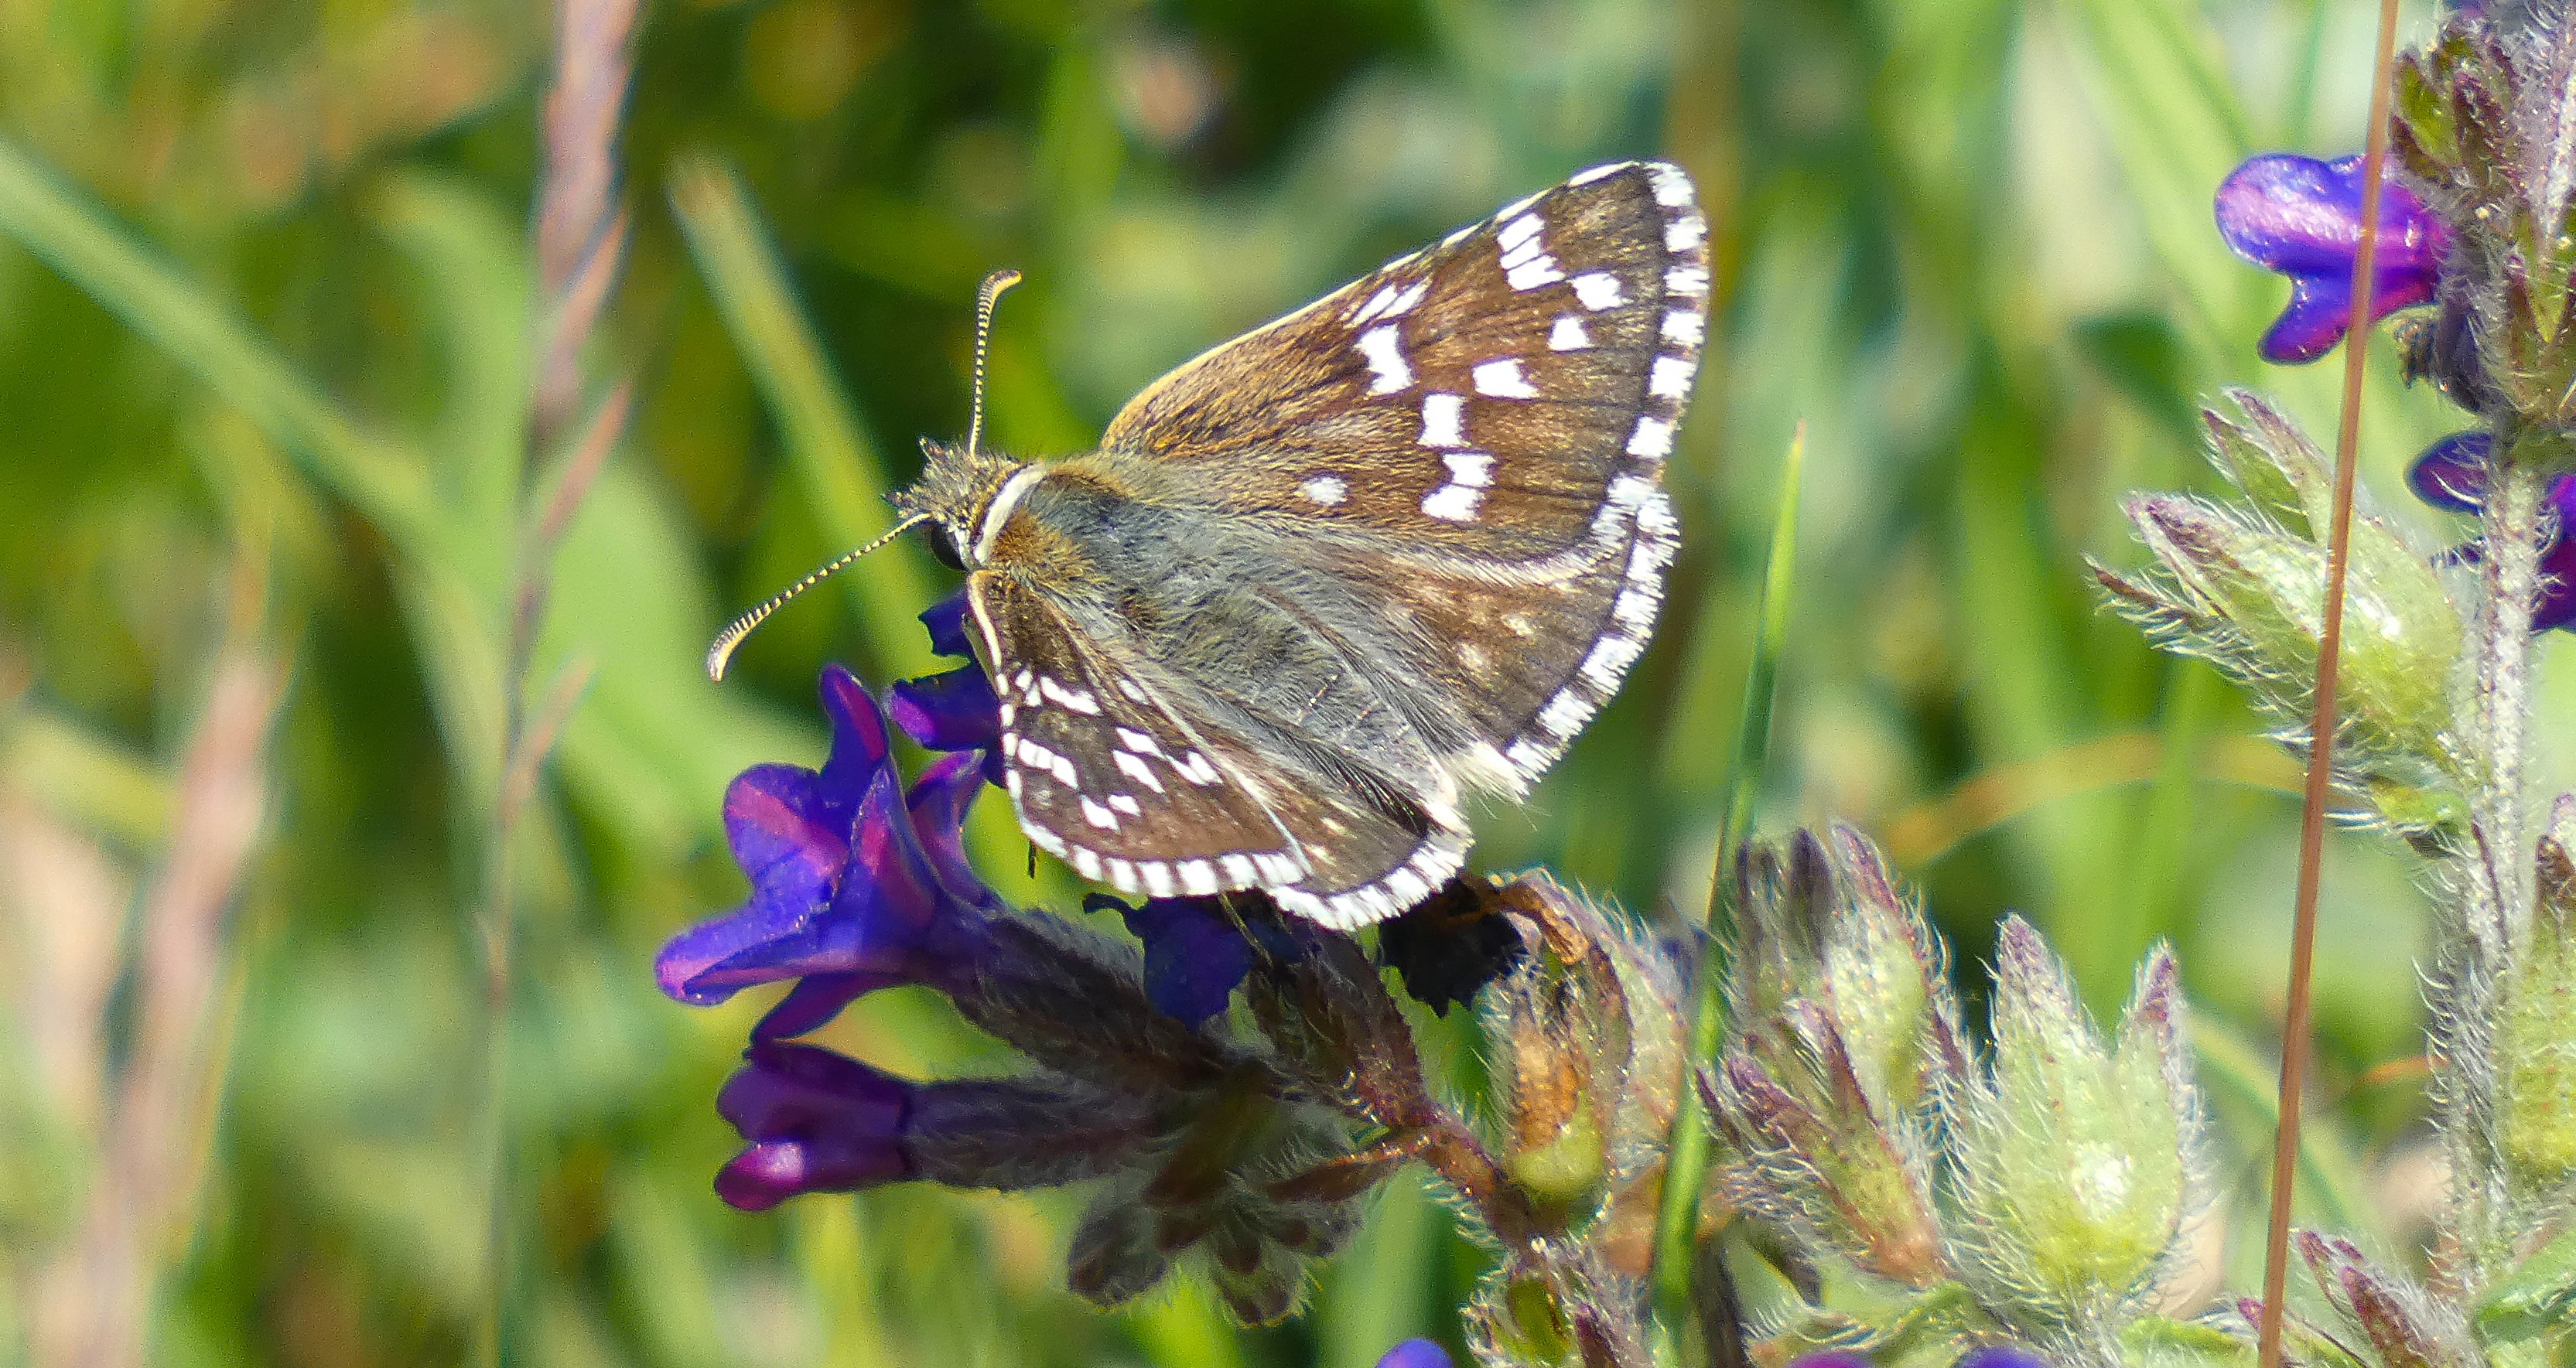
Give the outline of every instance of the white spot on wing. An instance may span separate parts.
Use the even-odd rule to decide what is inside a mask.
[[[1319,505],[1334,506],[1341,504],[1347,497],[1348,489],[1346,481],[1336,476],[1318,475],[1307,479],[1300,484],[1299,489],[1308,498]]]
[[[1239,853],[1229,853],[1219,857],[1218,861],[1226,883],[1238,887],[1253,885],[1257,877],[1255,866],[1251,858]]]
[[[1571,278],[1571,282],[1580,304],[1588,311],[1597,312],[1618,306],[1626,300],[1618,277],[1607,272],[1584,272]]]
[[[1151,766],[1138,756],[1123,750],[1112,752],[1113,763],[1120,771],[1153,791],[1160,793],[1164,791],[1164,785]]]
[[[1478,393],[1493,397],[1516,398],[1537,398],[1539,392],[1528,382],[1518,358],[1504,358],[1476,365],[1471,372],[1474,387]]]
[[[1111,808],[1132,816],[1142,816],[1142,810],[1139,800],[1131,794],[1123,793],[1112,793],[1108,799],[1108,804]]]
[[[1705,339],[1705,314],[1692,310],[1672,310],[1665,315],[1661,330],[1666,339],[1686,346],[1699,346]]]
[[[1688,176],[1678,167],[1668,163],[1654,162],[1647,164],[1653,195],[1658,204],[1668,207],[1680,207],[1692,204],[1694,200],[1694,190]]]
[[[1566,314],[1554,320],[1549,336],[1549,347],[1558,352],[1586,349],[1593,345],[1579,318]]]
[[[1450,447],[1465,445],[1463,415],[1466,401],[1464,396],[1454,393],[1432,392],[1425,395],[1423,402],[1423,428],[1420,444],[1430,447]]]
[[[1506,284],[1516,292],[1523,292],[1566,279],[1554,257],[1542,254],[1506,268]]]
[[[1140,872],[1148,892],[1155,897],[1175,896],[1176,890],[1170,866],[1162,861],[1140,862]]]
[[[1565,183],[1569,186],[1582,186],[1606,178],[1632,166],[1632,162],[1618,162],[1591,167],[1574,175]]]
[[[1497,234],[1498,249],[1507,254],[1539,236],[1543,228],[1542,220],[1535,214],[1524,213],[1505,224]]]
[[[1709,287],[1709,273],[1706,267],[1693,265],[1675,267],[1667,271],[1665,283],[1668,294],[1690,297],[1701,297],[1707,294]]]
[[[1626,450],[1628,454],[1650,459],[1659,459],[1670,454],[1673,445],[1674,424],[1653,415],[1644,415],[1639,418]]]
[[[1194,859],[1180,862],[1177,869],[1183,890],[1188,894],[1202,896],[1217,893],[1220,885],[1215,869],[1207,859]]]
[[[1452,482],[1473,488],[1488,487],[1491,483],[1493,458],[1485,453],[1465,452],[1445,454],[1442,459],[1450,472]]]
[[[1397,325],[1389,323],[1371,328],[1361,334],[1356,344],[1375,375],[1370,392],[1380,394],[1397,392],[1412,384],[1412,370],[1402,354]]]
[[[1444,484],[1423,499],[1421,506],[1423,512],[1429,516],[1455,522],[1473,522],[1482,494],[1482,490],[1458,484]]]
[[[1212,786],[1221,782],[1222,775],[1203,754],[1193,750],[1185,754],[1175,766],[1179,773],[1191,782],[1203,786]]]
[[[1656,396],[1678,400],[1688,397],[1692,378],[1696,368],[1693,362],[1684,358],[1669,356],[1658,356],[1653,362],[1650,374],[1649,391]]]
[[[1119,820],[1114,812],[1087,796],[1082,796],[1079,800],[1080,809],[1086,822],[1098,828],[1114,831],[1119,828]]]
[[[1569,687],[1558,691],[1540,713],[1537,723],[1547,731],[1561,737],[1571,737],[1589,717],[1593,709],[1591,702],[1575,689]]]
[[[1704,241],[1706,236],[1706,221],[1700,214],[1693,212],[1677,217],[1666,225],[1665,242],[1668,251],[1679,253],[1694,249]]]

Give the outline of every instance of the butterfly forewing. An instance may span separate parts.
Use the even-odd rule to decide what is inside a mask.
[[[1102,451],[1172,467],[1174,481],[1233,511],[1289,517],[1485,563],[1559,560],[1598,541],[1597,520],[1621,474],[1656,482],[1701,352],[1708,285],[1705,225],[1683,174],[1662,164],[1629,164],[1590,171],[1381,269],[1299,312],[1196,358],[1139,396],[1111,423]]]

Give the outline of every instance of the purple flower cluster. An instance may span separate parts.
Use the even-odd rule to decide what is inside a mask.
[[[2017,1345],[1989,1345],[1971,1349],[1956,1360],[1952,1368],[2052,1368],[2048,1360],[2032,1350]],[[1874,1368],[1873,1360],[1861,1353],[1837,1350],[1812,1352],[1792,1360],[1789,1368]]]
[[[2351,287],[2359,245],[2362,190],[2360,156],[2324,161],[2288,154],[2268,154],[2244,162],[2221,184],[2215,199],[2220,234],[2240,257],[2290,278],[2291,299],[2260,344],[2261,355],[2277,363],[2303,363],[2321,358],[2348,334],[2355,322]],[[2435,301],[2454,237],[2450,228],[2405,186],[2390,180],[2385,187],[2370,320]],[[2420,498],[2444,510],[2477,513],[2492,460],[2492,439],[2485,431],[2469,431],[2449,437],[2421,455],[2409,481]],[[2534,616],[2534,631],[2576,626],[2576,546],[2563,533],[2576,516],[2576,478],[2560,478],[2548,492],[2558,529],[2542,558],[2543,591]],[[2480,550],[2474,542],[2453,552],[2459,560],[2475,561]]]
[[[671,938],[653,964],[663,992],[689,1005],[713,1005],[758,984],[794,984],[752,1029],[750,1049],[715,1103],[745,1143],[715,1181],[725,1202],[755,1212],[795,1196],[915,1179],[982,1189],[1072,1182],[1151,1162],[1188,1118],[1186,1101],[1225,1079],[1256,1077],[1243,1055],[1197,1028],[1225,1010],[1256,956],[1246,928],[1212,899],[1154,899],[1136,908],[1112,903],[1144,946],[1144,961],[1079,926],[1009,910],[966,861],[962,824],[998,768],[999,706],[983,669],[970,665],[894,685],[884,707],[843,667],[825,666],[819,688],[833,743],[821,768],[755,764],[725,789],[724,832],[751,892],[737,908]],[[1042,1065],[1022,1078],[912,1082],[793,1038],[818,1029],[864,993],[918,983],[955,1001],[960,1013]],[[966,654],[961,597],[921,614],[942,654]],[[908,786],[895,762],[888,718],[938,758]],[[1256,924],[1276,957],[1302,953],[1280,926]]]

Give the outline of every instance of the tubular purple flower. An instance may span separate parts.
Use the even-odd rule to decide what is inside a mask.
[[[2351,279],[2358,250],[2362,185],[2359,155],[2326,161],[2285,153],[2252,157],[2229,174],[2215,196],[2216,224],[2229,247],[2245,260],[2289,277],[2292,287],[2289,303],[2260,343],[2261,356],[2278,364],[2313,361],[2332,349],[2352,327]],[[2370,321],[2433,300],[2439,269],[2451,242],[2450,229],[2407,188],[2391,180],[2386,186]]]
[[[1378,1362],[1375,1368],[1452,1368],[1452,1358],[1442,1346],[1430,1339],[1414,1338],[1395,1344]]]
[[[2419,498],[2438,508],[2472,515],[2480,511],[2492,448],[2491,434],[2474,430],[2446,437],[2424,452],[2409,470],[2409,483]],[[2541,558],[2542,589],[2533,614],[2534,632],[2576,627],[2576,540],[2569,536],[2570,523],[2576,523],[2576,475],[2563,475],[2553,482],[2547,495],[2556,526]],[[2480,555],[2479,543],[2469,542],[2451,552],[2456,560],[2473,564]]]
[[[1156,1009],[1191,1026],[1223,1012],[1253,964],[1253,947],[1244,927],[1225,914],[1215,898],[1152,898],[1135,907],[1107,895],[1093,895],[1084,902],[1087,911],[1116,910],[1144,947],[1144,978],[1147,995]]]
[[[983,779],[997,786],[1001,783],[999,700],[981,664],[973,659],[964,628],[965,596],[962,590],[920,614],[936,651],[944,655],[967,657],[970,663],[953,670],[893,684],[887,709],[899,727],[924,749],[958,752],[981,751]]]
[[[754,891],[741,908],[672,937],[657,957],[656,974],[666,994],[695,1006],[719,1003],[744,987],[790,979],[803,980],[754,1031],[759,1040],[811,1031],[863,992],[903,982],[951,983],[970,968],[985,939],[985,916],[1002,905],[967,866],[959,829],[981,782],[982,757],[968,752],[940,760],[906,795],[894,767],[882,712],[847,669],[829,666],[819,685],[833,735],[830,754],[820,772],[787,765],[758,765],[733,781],[725,806],[728,840]]]
[[[726,1083],[718,1096],[717,1111],[751,1143],[718,1173],[714,1188],[725,1203],[746,1211],[766,1210],[793,1196],[818,1191],[851,1191],[914,1176],[902,1142],[916,1087],[822,1048],[794,1044],[754,1043],[745,1063]]]
[[[2037,1352],[2024,1347],[2012,1345],[1989,1345],[1972,1349],[1958,1359],[1953,1368],[2051,1368],[2049,1361]]]

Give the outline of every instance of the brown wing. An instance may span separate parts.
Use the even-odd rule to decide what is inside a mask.
[[[1621,475],[1656,484],[1701,354],[1708,286],[1706,228],[1685,175],[1665,164],[1625,164],[1588,171],[1180,367],[1132,401],[1107,430],[1102,455],[1156,468],[1171,494],[1246,514],[1293,516],[1330,530],[1386,536],[1408,547],[1488,563],[1546,561],[1596,541],[1595,519]]]

